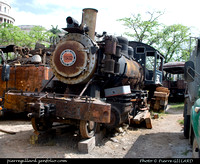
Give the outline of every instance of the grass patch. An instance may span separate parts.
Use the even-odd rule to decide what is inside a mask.
[[[158,113],[159,117],[164,116],[167,114],[170,114],[166,111],[161,111],[163,112]]]
[[[170,108],[177,110],[183,110],[184,108],[184,102],[180,103],[176,103],[170,104],[172,106]]]
[[[186,149],[185,150],[185,151],[181,153],[182,155],[187,156],[187,154],[191,151]]]
[[[178,120],[178,122],[180,125],[184,125],[184,119],[180,119],[182,120]]]
[[[165,111],[160,112],[156,112],[152,111],[151,112],[152,117],[154,114],[158,114],[158,118],[160,118],[167,115],[168,113],[169,115],[169,113]]]

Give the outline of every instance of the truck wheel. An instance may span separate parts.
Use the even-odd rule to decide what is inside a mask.
[[[84,138],[91,138],[95,135],[97,123],[96,123],[93,121],[89,121],[81,120],[80,123],[80,133],[83,139]]]
[[[184,134],[185,138],[187,138],[188,140],[189,136],[190,122],[190,115],[187,115],[187,104],[185,104],[184,109]]]
[[[200,158],[200,149],[197,142],[196,138],[194,135],[193,144],[193,153],[192,151],[193,158]]]

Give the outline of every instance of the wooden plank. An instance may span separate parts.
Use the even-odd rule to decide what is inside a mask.
[[[133,102],[137,101],[137,99],[131,99],[131,102]]]
[[[151,121],[150,112],[149,111],[147,112],[146,113],[144,117],[146,125],[146,128],[151,129],[152,127]]]
[[[134,123],[139,124],[143,121],[144,121],[145,117],[148,112],[148,110],[146,110],[139,112],[133,119],[133,121]]]
[[[78,144],[78,150],[82,153],[89,153],[94,149],[95,145],[95,136],[93,136],[93,137],[89,139],[85,139],[81,140]]]
[[[151,116],[149,110],[144,110],[146,111],[142,111],[137,114],[134,118],[130,119],[130,123],[133,124],[141,124],[141,122],[145,121],[146,128],[151,129],[152,127],[151,120]]]
[[[164,87],[158,87],[157,86],[156,91],[160,92],[164,92],[169,94],[170,92],[170,90],[168,88]]]
[[[160,101],[158,100],[156,100],[153,106],[153,110],[159,110],[160,108]]]
[[[0,132],[1,132],[13,135],[17,133],[15,132],[9,131],[1,129],[0,128]]]
[[[157,97],[154,99],[160,101],[161,100],[166,101],[164,100],[168,101],[168,97]]]
[[[148,111],[146,111],[144,115],[144,119],[150,118],[150,112]]]
[[[155,91],[154,94],[155,97],[165,97],[163,98],[168,97],[168,94],[163,92],[159,92]]]
[[[138,112],[138,114],[133,118],[133,122],[137,124],[140,124],[142,120],[143,119],[144,121],[143,117],[144,119],[144,114],[145,110],[144,112]]]
[[[146,120],[145,118],[146,128],[151,129],[152,129],[151,118],[147,118]]]

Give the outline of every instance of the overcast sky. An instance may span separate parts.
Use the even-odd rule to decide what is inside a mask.
[[[106,31],[111,34],[121,35],[125,32],[125,28],[118,22],[115,20],[125,17],[129,17],[133,14],[141,13],[142,14],[148,11],[152,11],[156,10],[165,11],[164,15],[160,17],[159,21],[167,25],[179,23],[188,26],[200,31],[200,23],[199,19],[200,11],[200,0],[118,0],[120,1],[112,0],[7,0],[11,6],[12,14],[15,19],[15,25],[41,25],[50,30],[52,24],[55,28],[56,24],[60,28],[66,27],[66,16],[72,16],[81,23],[82,11],[83,8],[94,8],[98,10],[96,30],[99,33]],[[6,0],[0,0],[1,2]]]

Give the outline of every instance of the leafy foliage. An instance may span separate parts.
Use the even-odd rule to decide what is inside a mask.
[[[16,26],[14,26],[11,24],[4,23],[0,25],[0,44],[6,45],[9,44],[16,44],[21,45],[24,37],[24,32],[20,30],[20,28]]]
[[[156,11],[152,12],[146,12],[149,17],[149,18],[145,20],[141,15],[142,14],[132,15],[132,17],[124,18],[117,20],[123,22],[123,24],[127,29],[128,32],[125,32],[125,35],[132,37],[134,41],[142,42],[150,45],[154,47],[160,51],[165,57],[165,62],[174,61],[184,61],[188,60],[189,56],[189,51],[188,46],[191,33],[190,32],[190,27],[185,26],[181,24],[176,24],[168,26],[167,26],[158,22],[159,17],[163,15],[165,13],[160,11],[159,11]]]
[[[33,27],[30,32],[26,32],[21,30],[19,27],[15,26],[12,24],[2,23],[4,24],[0,24],[0,45],[5,45],[14,44],[18,46],[23,46],[31,48],[35,48],[34,47],[37,42],[42,42],[47,44],[48,46],[49,42],[49,38],[55,35],[52,32],[48,31],[46,31],[44,27],[38,26]]]
[[[159,50],[164,54],[165,54],[165,62],[168,62],[173,60],[178,61],[184,61],[188,59],[189,55],[189,46],[188,46],[191,33],[189,32],[190,30],[190,28],[180,24],[176,24],[169,26],[165,26],[162,32],[163,34],[160,40]]]
[[[144,21],[141,15],[142,14],[132,15],[132,17],[119,19],[119,21],[122,21],[124,26],[128,27],[128,30],[132,30],[130,32],[126,32],[125,34],[130,37],[131,37],[136,41],[145,43],[151,45],[156,42],[159,34],[160,34],[159,29],[160,31],[159,27],[162,26],[157,20],[160,16],[164,14],[164,13],[160,11],[155,11],[157,12],[147,12],[147,14],[151,17]],[[133,32],[134,30],[134,34]]]
[[[53,27],[48,31],[50,32],[54,34],[54,35],[50,37],[50,41],[54,44],[56,44],[58,42],[59,38],[60,37],[58,37],[60,33],[61,35],[61,31],[62,30],[58,29],[58,24],[55,28],[52,24],[51,26]]]

